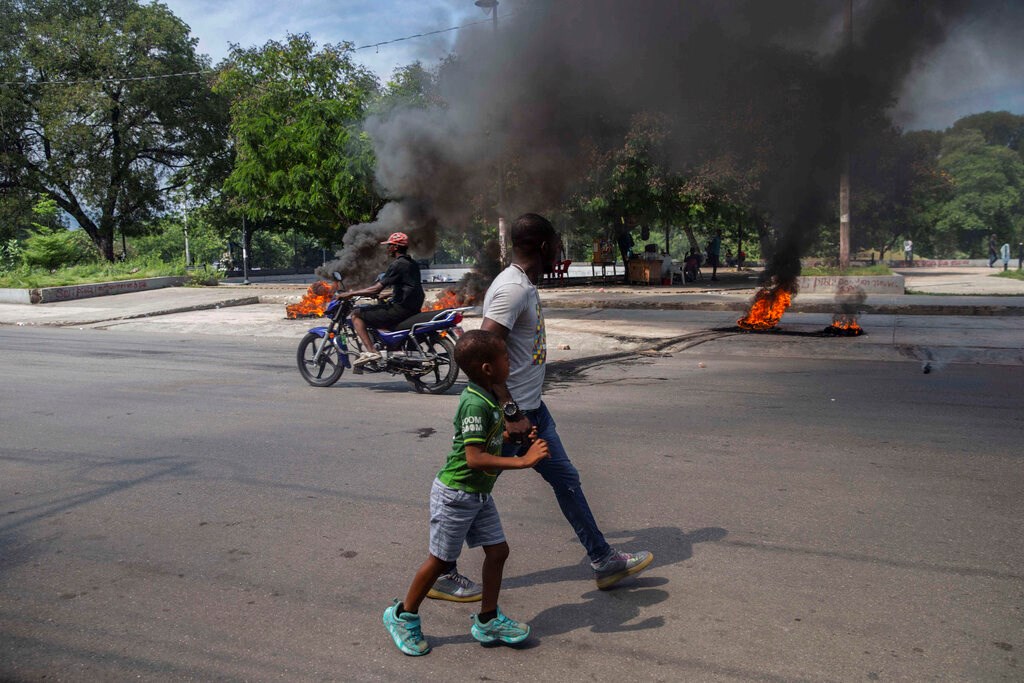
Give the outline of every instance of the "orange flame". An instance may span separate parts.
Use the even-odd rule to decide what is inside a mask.
[[[475,298],[458,292],[453,289],[447,289],[432,302],[424,303],[423,311],[440,310],[451,308],[455,308],[470,305],[474,302]]]
[[[758,291],[752,304],[746,316],[736,321],[739,327],[750,330],[763,331],[770,329],[777,324],[792,301],[792,295],[789,289],[781,285],[770,287],[765,287]]]
[[[294,319],[308,317],[319,317],[323,314],[337,289],[337,284],[321,280],[315,282],[310,286],[300,302],[286,305],[286,315],[288,319]]]
[[[831,329],[843,332],[851,336],[862,334],[863,330],[859,325],[854,316],[843,314],[837,314],[834,318],[830,326]]]

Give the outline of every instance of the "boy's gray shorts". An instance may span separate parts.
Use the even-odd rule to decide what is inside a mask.
[[[450,488],[435,478],[432,486],[430,498],[430,530],[429,551],[431,555],[448,562],[455,562],[460,554],[464,542],[470,547],[495,545],[504,542],[505,538],[496,506],[490,494],[472,493]]]

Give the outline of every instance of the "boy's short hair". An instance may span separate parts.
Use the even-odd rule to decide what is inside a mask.
[[[481,368],[484,363],[494,363],[502,354],[507,353],[505,342],[495,333],[488,331],[478,329],[467,331],[461,336],[456,344],[454,353],[455,361],[471,380],[478,383],[482,380]]]

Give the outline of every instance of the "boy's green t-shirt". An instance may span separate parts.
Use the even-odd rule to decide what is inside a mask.
[[[462,393],[454,420],[455,430],[452,449],[443,468],[438,473],[437,477],[445,486],[473,493],[491,493],[498,474],[472,469],[466,464],[466,444],[479,444],[487,452],[493,455],[501,455],[504,421],[502,413],[493,395],[471,381]]]

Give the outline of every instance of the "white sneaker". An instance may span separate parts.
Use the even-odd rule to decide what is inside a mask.
[[[353,362],[353,367],[358,367],[374,361],[378,361],[382,358],[381,354],[376,352],[362,352]]]

